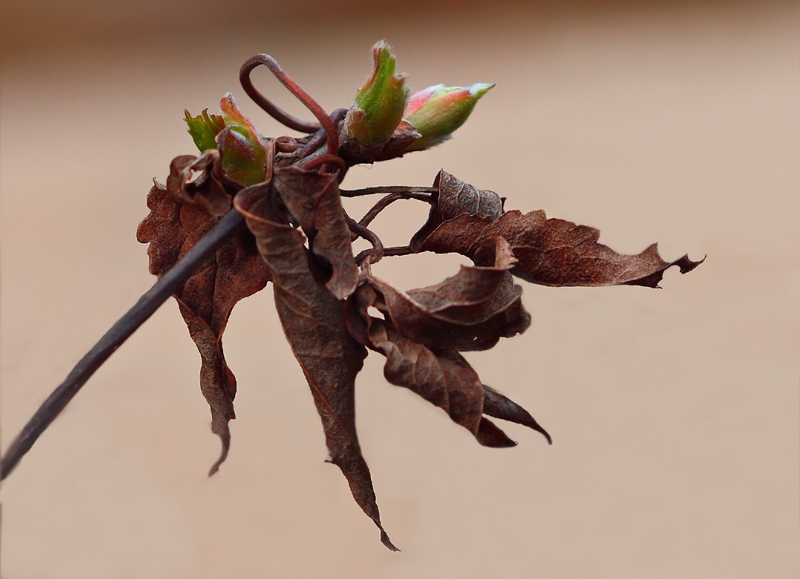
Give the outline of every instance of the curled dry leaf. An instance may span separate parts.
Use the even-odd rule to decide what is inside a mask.
[[[354,291],[358,278],[358,269],[352,256],[350,231],[343,212],[336,173],[328,174],[304,170],[296,166],[283,168],[275,168],[273,185],[291,214],[306,234],[313,253],[333,269],[327,284],[328,289],[337,297],[341,299],[347,297]]]
[[[547,219],[544,211],[538,210],[524,214],[516,210],[503,213],[496,210],[501,199],[491,192],[477,190],[442,172],[439,178],[441,207],[432,209],[428,223],[415,235],[411,245],[414,249],[439,253],[459,253],[471,258],[478,265],[491,264],[494,258],[494,236],[506,239],[519,263],[510,271],[514,275],[532,283],[556,287],[573,286],[639,285],[656,288],[666,269],[677,265],[682,273],[688,273],[703,261],[694,262],[686,256],[671,262],[663,261],[655,243],[636,256],[620,254],[598,242],[600,233],[597,229],[554,218]]]
[[[233,402],[236,391],[236,379],[226,363],[222,345],[222,336],[233,307],[238,301],[263,289],[270,277],[269,269],[259,255],[252,237],[244,230],[224,244],[209,262],[192,276],[174,295],[191,336],[201,354],[200,387],[210,407],[212,417],[211,430],[221,438],[222,453],[209,472],[213,475],[227,456],[230,444],[229,420],[235,417]],[[138,227],[137,238],[141,243],[149,243],[150,271],[160,278],[216,224],[217,218],[209,212],[224,205],[219,188],[221,179],[213,175],[214,155],[204,155],[199,161],[181,156],[173,162],[171,176],[173,189],[169,190],[155,183],[148,196],[148,206],[151,211]],[[199,179],[203,186],[175,179],[176,174],[185,176],[205,163],[208,159],[212,161],[203,167],[207,172]],[[228,209],[231,198],[226,193]]]
[[[166,187],[176,203],[183,204],[196,205],[212,216],[219,217],[228,212],[231,206],[231,195],[236,193],[241,187],[224,173],[221,167],[220,153],[215,149],[206,151],[198,157],[191,155],[184,155],[174,158],[170,165],[170,173],[167,179]],[[201,173],[197,179],[193,179],[194,173]]]
[[[328,290],[315,259],[304,246],[305,238],[299,230],[278,221],[279,216],[271,209],[275,201],[269,198],[273,193],[269,183],[244,190],[235,200],[237,210],[244,214],[249,228],[255,237],[260,252],[272,272],[276,308],[287,339],[305,375],[321,419],[331,462],[340,467],[348,482],[354,499],[380,530],[381,540],[390,550],[397,550],[383,529],[368,466],[362,455],[356,432],[354,391],[356,376],[362,367],[366,349],[351,337],[344,324],[343,303]]]
[[[477,374],[455,350],[439,355],[424,345],[400,335],[392,324],[374,318],[369,321],[369,338],[371,346],[386,357],[384,375],[390,383],[407,388],[448,413],[451,419],[471,432],[482,445],[494,447],[506,447],[516,445],[502,431],[482,416],[484,393],[483,386]]]
[[[492,347],[502,337],[510,337],[525,330],[530,323],[530,317],[521,305],[519,288],[514,285],[508,270],[517,262],[504,239],[495,237],[495,264],[490,267],[462,267],[458,274],[435,286],[403,292],[370,275],[348,301],[347,322],[351,334],[362,343],[386,356],[384,375],[390,383],[407,388],[446,411],[453,421],[467,429],[485,446],[504,447],[516,444],[482,414],[488,414],[530,426],[550,439],[549,435],[520,407],[482,384],[477,374],[458,352]],[[368,313],[371,306],[380,311],[384,319],[373,317]]]
[[[463,213],[484,217],[492,221],[500,217],[503,213],[504,198],[499,197],[495,192],[488,190],[481,190],[456,178],[443,170],[439,171],[433,183],[433,187],[438,189],[438,193],[434,193],[434,202],[431,207],[427,222],[412,238],[410,246],[419,252],[422,244],[433,231],[444,221],[455,218]]]
[[[377,278],[370,278],[370,284],[379,295],[376,307],[389,317],[400,333],[413,340],[433,348],[454,349],[461,351],[484,350],[492,347],[503,337],[508,338],[525,331],[530,326],[530,316],[524,309],[521,299],[522,289],[513,283],[509,270],[517,263],[504,239],[496,237],[489,242],[495,244],[495,262],[488,266],[462,266],[458,274],[430,287],[404,292]]]

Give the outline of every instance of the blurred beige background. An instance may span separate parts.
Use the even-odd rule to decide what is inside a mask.
[[[508,197],[507,208],[534,209],[602,229],[602,241],[619,251],[636,252],[657,240],[666,259],[709,256],[707,262],[687,277],[670,270],[659,291],[640,288],[554,289],[525,285],[525,302],[535,321],[526,334],[469,357],[484,380],[527,407],[555,438],[550,448],[538,434],[513,425],[506,429],[521,444],[513,450],[484,449],[440,411],[382,379],[382,359],[372,354],[358,384],[358,426],[387,530],[403,553],[389,553],[354,502],[338,469],[325,463],[324,437],[310,395],[280,330],[269,290],[243,302],[234,311],[224,344],[240,386],[230,459],[210,481],[204,475],[219,451],[197,383],[199,359],[173,302],[167,303],[93,378],[2,486],[2,576],[7,579],[176,577],[551,578],[797,577],[800,570],[800,457],[798,163],[798,16],[797,2],[534,3],[408,4],[377,12],[367,3],[310,2],[301,9],[273,3],[132,3],[5,0],[1,22],[3,56],[0,96],[0,241],[2,264],[2,449],[96,339],[151,285],[145,248],[134,237],[152,178],[165,179],[170,158],[194,150],[181,118],[185,107],[197,114],[230,90],[263,133],[276,136],[285,132],[247,100],[237,82],[238,66],[253,53],[270,52],[327,109],[346,105],[370,70],[370,45],[386,37],[416,91],[434,83],[498,82],[454,140],[428,153],[351,171],[344,185],[429,184],[442,166],[460,178]],[[406,288],[435,282],[457,270],[458,258],[423,256],[382,261],[377,273]],[[403,243],[424,218],[424,208],[399,204],[375,223],[388,243]],[[308,117],[264,72],[256,80],[284,107]]]

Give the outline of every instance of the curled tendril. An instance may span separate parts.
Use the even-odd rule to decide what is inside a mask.
[[[258,91],[254,86],[250,77],[252,70],[261,65],[269,66],[265,60],[266,58],[280,68],[272,58],[264,54],[259,54],[247,60],[240,69],[239,77],[241,85],[249,97],[264,110],[280,123],[292,129],[305,133],[314,133],[322,127],[319,123],[309,122],[297,118],[284,111],[278,107]]]
[[[322,156],[325,160],[321,162],[315,159],[302,165],[304,169],[332,163],[344,168],[344,163],[339,156],[339,135],[336,131],[336,124],[341,113],[336,110],[333,115],[328,115],[323,108],[286,73],[278,62],[268,54],[257,54],[246,61],[239,70],[239,80],[248,96],[275,119],[290,128],[306,133],[314,133],[323,132],[328,143],[327,154]],[[250,74],[256,67],[264,65],[281,83],[291,93],[316,117],[319,123],[310,123],[294,117],[276,106],[256,89],[250,79]],[[311,141],[318,140],[312,137]]]

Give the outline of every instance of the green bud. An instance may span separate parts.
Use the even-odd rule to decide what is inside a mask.
[[[380,41],[373,47],[374,69],[372,76],[357,94],[348,112],[344,122],[344,134],[353,138],[361,145],[368,145],[389,138],[402,119],[408,95],[408,89],[405,83],[406,74],[395,74],[396,61],[385,41]]]
[[[421,150],[435,146],[450,138],[452,133],[465,123],[480,98],[496,85],[494,83],[477,83],[469,87],[447,87],[442,84],[433,86],[414,94],[409,100],[403,117],[423,136],[407,147],[406,152]]]
[[[222,168],[229,177],[246,186],[262,182],[265,177],[265,169],[266,151],[261,137],[252,124],[239,110],[231,94],[226,93],[220,103],[223,115],[208,114],[207,109],[197,117],[192,117],[186,110],[185,117],[190,135],[201,152],[218,147],[217,137],[225,128],[229,129],[222,148]]]

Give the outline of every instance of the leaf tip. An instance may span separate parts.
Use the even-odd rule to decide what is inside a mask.
[[[401,550],[394,545],[386,532],[383,528],[380,528],[381,532],[381,541],[390,551],[397,552]]]
[[[230,435],[220,435],[222,445],[222,449],[219,457],[215,463],[213,464],[208,473],[208,477],[212,476],[218,472],[220,467],[226,460],[229,452],[230,446]]]

